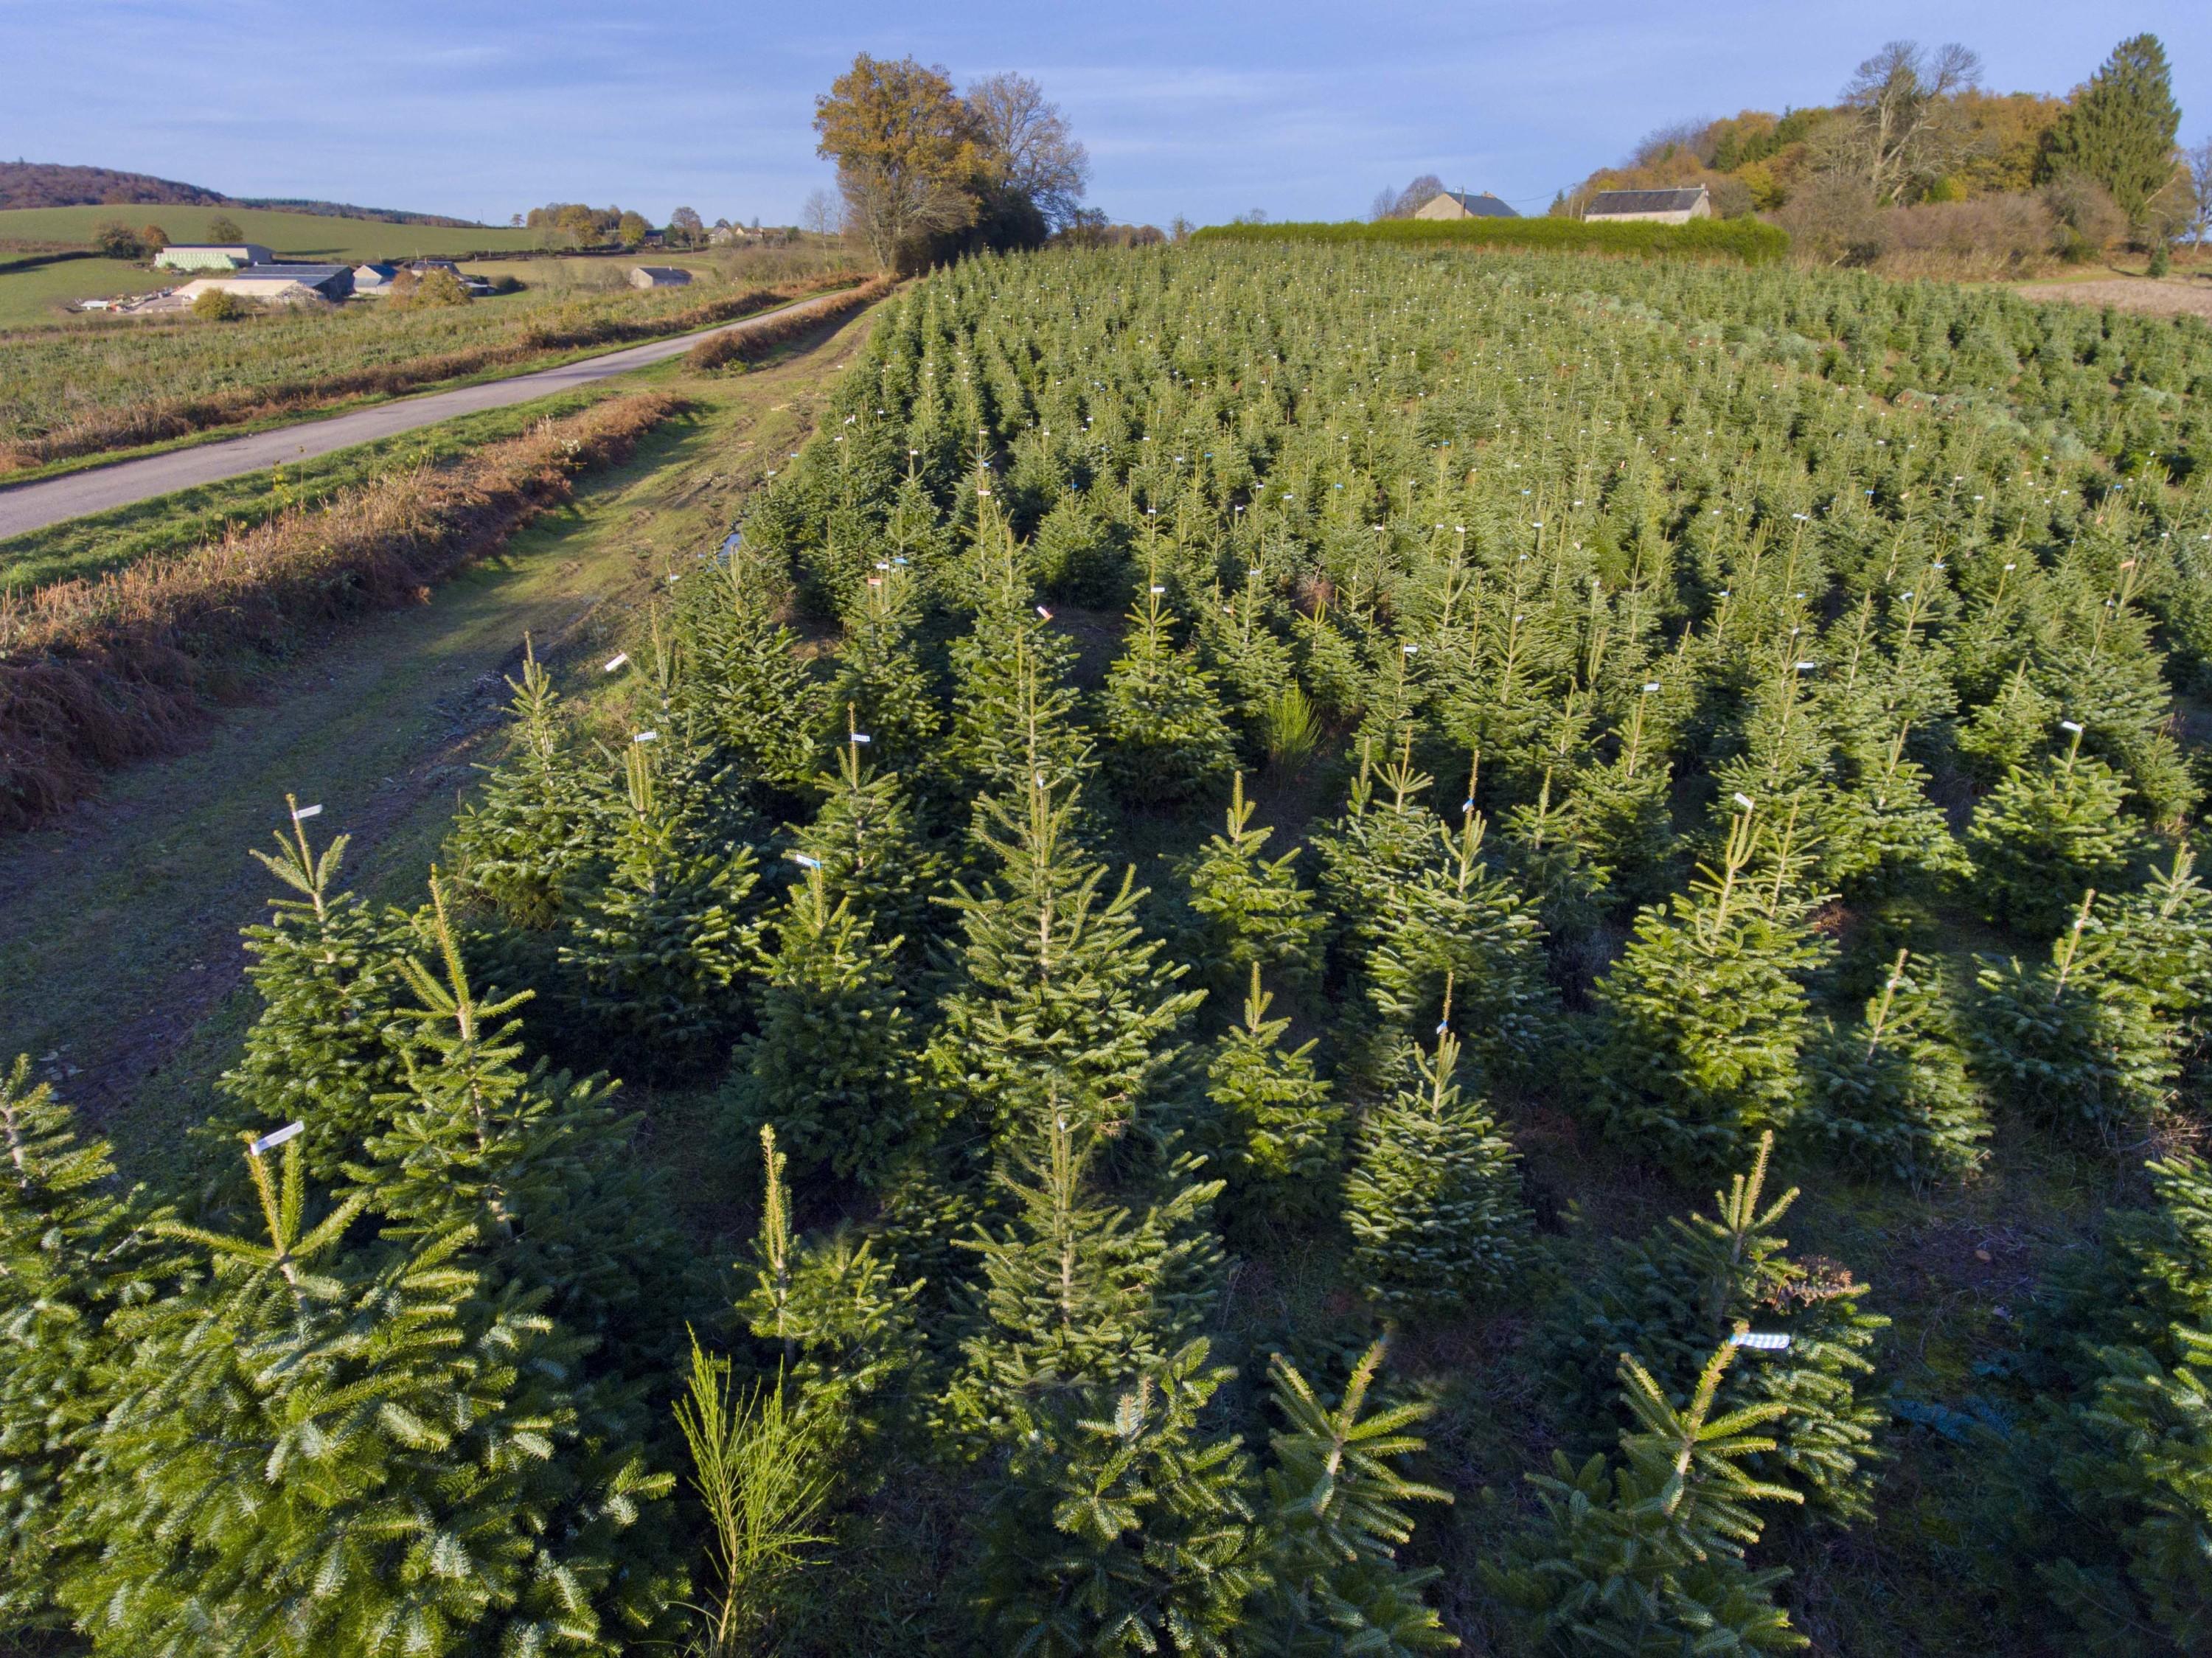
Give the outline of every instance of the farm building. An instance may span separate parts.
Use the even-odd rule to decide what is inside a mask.
[[[226,273],[200,277],[179,288],[176,297],[188,304],[207,291],[222,290],[250,301],[293,302],[307,300],[342,301],[351,293],[355,272],[343,265],[266,264],[252,265]]]
[[[223,270],[275,263],[276,255],[266,246],[250,243],[220,245],[170,244],[156,253],[153,262],[157,268],[180,270]]]
[[[371,262],[354,267],[352,293],[356,297],[382,297],[388,294],[400,268],[395,264]]]
[[[1452,220],[1475,217],[1518,217],[1518,214],[1510,205],[1489,192],[1473,194],[1468,192],[1447,191],[1436,195],[1413,212],[1414,218],[1427,220]]]
[[[1594,193],[1581,216],[1587,221],[1648,221],[1675,224],[1686,223],[1692,218],[1711,217],[1713,212],[1709,191],[1704,185],[1692,187],[1608,191]]]
[[[687,286],[691,282],[691,273],[685,270],[675,267],[641,265],[632,269],[629,275],[629,285],[641,289]]]

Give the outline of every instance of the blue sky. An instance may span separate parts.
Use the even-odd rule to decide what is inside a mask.
[[[663,0],[649,7],[556,0],[495,6],[469,1],[0,0],[0,155],[146,171],[246,196],[305,196],[500,221],[545,199],[615,201],[659,219],[680,203],[715,216],[787,222],[831,171],[812,155],[811,100],[859,50],[943,63],[961,80],[1005,69],[1035,76],[1063,106],[1094,156],[1093,201],[1117,220],[1214,222],[1256,206],[1279,219],[1358,216],[1378,188],[1428,170],[1540,212],[1556,188],[1616,159],[1653,126],[1689,116],[1830,100],[1856,62],[1889,38],[1962,41],[1982,52],[1994,88],[2062,91],[2087,76],[2119,38],[2146,28],[2160,34],[2174,63],[2185,143],[2212,137],[2212,3],[2166,0],[2112,8],[2037,1],[1735,0],[1492,3],[1055,3],[757,4]]]

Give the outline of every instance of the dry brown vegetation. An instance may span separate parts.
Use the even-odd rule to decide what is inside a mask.
[[[283,653],[308,628],[358,611],[407,604],[471,560],[494,550],[536,514],[568,496],[576,473],[626,458],[642,435],[684,407],[673,395],[653,392],[616,398],[475,452],[461,464],[391,475],[311,510],[297,510],[173,558],[149,561],[97,579],[55,583],[27,596],[0,598],[0,828],[17,828],[88,792],[102,768],[172,747],[204,717],[209,703],[233,686],[252,654]]]
[[[702,341],[687,354],[687,361],[693,369],[708,371],[734,364],[758,362],[793,339],[830,323],[837,322],[884,297],[894,285],[891,280],[879,276],[830,300],[741,331],[718,334]]]
[[[518,365],[562,351],[660,337],[724,322],[851,281],[848,275],[834,274],[720,296],[682,313],[640,319],[604,315],[582,319],[550,319],[531,325],[515,338],[294,381],[246,386],[197,398],[155,401],[90,410],[43,434],[0,443],[0,475],[76,457],[179,438],[198,432],[309,410],[360,397],[397,395],[501,366]]]

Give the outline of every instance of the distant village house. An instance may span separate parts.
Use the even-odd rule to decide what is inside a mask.
[[[632,287],[641,289],[684,287],[692,281],[691,273],[683,268],[653,265],[641,265],[632,269],[629,274],[629,282]]]
[[[1677,224],[1714,215],[1710,193],[1703,185],[1692,187],[1605,191],[1594,193],[1581,216],[1587,221],[1644,221]]]
[[[1477,217],[1520,217],[1511,206],[1492,194],[1448,191],[1438,193],[1414,211],[1413,217],[1424,220],[1454,220]]]
[[[153,261],[155,267],[176,270],[226,270],[275,263],[276,256],[269,247],[254,244],[203,245],[172,243],[157,252]]]
[[[341,265],[262,264],[195,279],[177,289],[175,298],[186,304],[210,291],[226,291],[240,298],[262,302],[290,303],[313,301],[339,301],[349,296],[354,286],[353,269]]]

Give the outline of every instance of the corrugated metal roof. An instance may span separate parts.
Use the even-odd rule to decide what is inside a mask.
[[[1474,193],[1447,191],[1443,193],[1472,216],[1518,217],[1516,210],[1503,200],[1488,192]]]
[[[1640,213],[1690,210],[1706,192],[1705,186],[1694,187],[1607,191],[1595,193],[1585,210],[1586,216],[1613,213]]]

